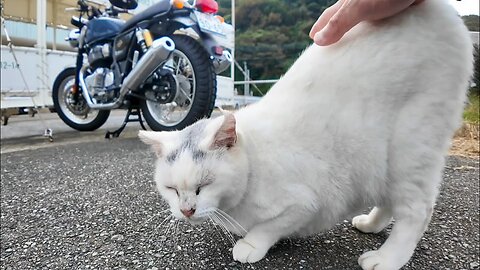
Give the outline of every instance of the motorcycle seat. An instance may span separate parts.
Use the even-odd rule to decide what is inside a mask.
[[[150,20],[152,17],[157,16],[161,16],[169,11],[171,7],[170,2],[170,0],[160,0],[160,1],[147,8],[141,12],[135,15],[125,23],[121,31],[122,32],[124,32],[130,29],[135,26],[142,21],[146,20]]]

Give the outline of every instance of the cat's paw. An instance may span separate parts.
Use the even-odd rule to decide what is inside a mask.
[[[384,229],[388,224],[389,222],[388,223],[384,222],[383,223],[375,222],[371,216],[363,214],[364,215],[359,215],[354,217],[352,220],[352,224],[354,227],[362,232],[367,233],[378,233]]]
[[[239,239],[241,240],[238,240],[233,249],[233,259],[242,263],[253,263],[258,261],[262,259],[266,254],[268,250],[268,247],[267,249],[260,247],[255,246],[252,244],[248,242],[243,239]]]
[[[361,266],[363,270],[396,270],[400,269],[403,264],[395,261],[395,259],[385,254],[383,254],[378,249],[374,251],[369,251],[361,255],[358,260],[359,265]]]

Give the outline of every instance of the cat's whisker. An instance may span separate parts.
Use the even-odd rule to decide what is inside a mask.
[[[164,213],[170,210],[169,208],[165,209],[164,209],[160,211],[156,212],[154,212],[154,215],[156,215]]]
[[[170,209],[166,209],[161,211],[156,213],[156,215],[159,215],[168,211],[170,211]]]
[[[220,217],[216,212],[212,212],[214,219],[220,226],[224,233],[229,239],[231,241],[232,245],[235,245],[235,239],[234,237],[228,229],[227,227]]]
[[[213,226],[213,229],[215,232],[219,237],[224,239],[224,237],[218,230],[217,226],[218,226],[215,222],[215,220],[214,222],[212,218],[209,214],[208,219],[210,227],[211,226]]]
[[[215,226],[220,228],[221,232],[223,232],[224,237],[225,235],[225,228],[221,225],[220,224],[219,220],[218,222],[218,217],[216,217],[212,212],[211,218],[210,218],[214,225]],[[227,239],[230,241],[232,241],[229,238]]]
[[[164,225],[165,225],[166,222],[170,221],[173,217],[173,215],[169,215],[166,217],[155,227],[154,232],[150,238],[154,238],[152,237],[159,235],[159,228],[160,228]]]
[[[215,209],[215,207],[209,207],[202,210],[203,211],[196,212],[196,216],[199,217],[206,217],[204,216],[210,217],[210,215]]]
[[[232,226],[233,227],[237,229],[241,235],[241,236],[245,236],[247,234],[247,230],[232,217],[230,215],[218,208],[215,208],[214,212],[215,211],[227,220]]]
[[[216,226],[214,225],[218,224],[224,232],[229,240],[231,241],[232,245],[232,247],[235,246],[236,241],[235,240],[234,236],[230,233],[221,220],[219,215],[220,213],[216,211],[214,211],[218,208],[213,208],[212,211],[211,215],[209,217],[215,229]],[[216,217],[217,222],[215,222],[212,218],[212,216]],[[248,263],[252,269],[254,269],[253,265],[250,263]],[[239,265],[243,268],[241,269],[245,269],[242,263]],[[238,225],[244,230],[245,230],[239,223]],[[223,215],[222,217],[225,219],[225,218]]]
[[[165,232],[165,236],[168,236],[171,231],[172,230],[176,220],[174,219],[175,220],[170,220],[167,228]]]
[[[175,249],[179,248],[178,247],[178,226],[180,222],[177,220],[175,220],[174,224],[174,228],[173,232],[174,234],[174,239]]]
[[[219,240],[220,239],[226,240],[231,242],[231,239],[227,237],[223,232],[222,234],[223,228],[217,228],[221,226],[219,225],[215,222],[211,216],[209,216],[209,220],[212,227],[213,225],[213,229],[218,236],[219,236]]]
[[[172,220],[173,216],[172,215],[168,221],[168,224],[166,228],[161,234],[166,237],[168,237],[164,239],[166,240],[168,238],[169,234],[170,231],[175,221],[176,220]]]
[[[145,224],[149,223],[152,219],[158,216],[159,216],[164,213],[170,210],[171,209],[165,209],[165,210],[158,212],[155,213],[150,216],[144,223]]]
[[[163,225],[167,222],[171,220],[173,217],[173,215],[167,215],[169,216],[165,217],[159,225],[157,225],[157,228]]]
[[[207,223],[211,226],[213,226],[213,229],[215,232],[220,238],[221,239],[225,239],[226,236],[219,232],[219,229],[216,227],[221,225],[217,225],[217,223],[213,220],[211,214],[207,215],[208,219],[209,222]],[[246,268],[242,265],[244,264],[240,264],[241,268],[244,269]],[[251,263],[248,264],[254,269]]]
[[[171,228],[169,232],[170,236],[169,236],[171,240],[171,243],[176,251],[178,248],[177,230],[177,226],[179,222],[180,221],[175,219],[173,223],[172,224]]]
[[[222,211],[224,213],[222,213],[216,210],[220,210],[219,209],[215,207],[211,207],[206,209],[202,212],[202,214],[206,213],[215,226],[216,225],[220,226],[220,227],[224,233],[224,234],[228,236],[233,245],[235,245],[235,238],[228,228],[227,223],[226,225],[225,221],[229,223],[231,227],[232,227],[237,230],[242,231],[241,230],[245,231],[245,229],[229,215]],[[227,216],[238,224],[239,228],[229,220],[230,219],[225,216]],[[242,234],[241,232],[239,233]]]
[[[233,229],[237,231],[236,235],[237,234],[238,234],[242,236],[245,236],[246,233],[242,233],[244,232],[234,224],[226,217],[219,212],[217,212],[215,213],[219,216],[218,217],[225,221],[230,225],[231,229]],[[228,225],[225,222],[223,223],[226,225]],[[226,226],[227,230],[229,229]],[[230,233],[230,230],[229,231]]]
[[[211,214],[212,218],[212,222],[213,220],[215,224],[217,224],[220,229],[223,233],[223,234],[233,245],[232,239],[228,233],[228,229],[227,231],[223,223],[219,218],[213,211]]]
[[[222,217],[217,214],[216,215],[218,216],[218,220],[222,222],[221,223],[225,231],[226,235],[228,235],[230,237],[232,244],[232,246],[234,246],[236,242],[235,236],[234,235],[228,228],[226,224],[222,219]]]

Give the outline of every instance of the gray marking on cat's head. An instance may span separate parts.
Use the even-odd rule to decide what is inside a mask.
[[[193,160],[198,163],[199,163],[203,160],[204,160],[207,154],[207,153],[203,151],[196,149],[198,150],[193,150],[192,155]]]
[[[207,120],[201,120],[184,130],[183,141],[180,147],[171,152],[166,158],[167,163],[172,164],[177,160],[181,153],[188,151],[192,153],[192,157],[195,162],[200,163],[206,157],[206,153],[198,148],[198,144],[202,138],[203,132],[207,124]]]
[[[175,150],[168,155],[167,154],[166,161],[167,163],[172,164],[173,164],[178,157],[179,153],[179,149],[177,149]]]

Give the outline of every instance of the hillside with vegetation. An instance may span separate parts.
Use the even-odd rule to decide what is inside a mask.
[[[295,1],[283,0],[244,0],[236,2],[236,59],[243,67],[243,62],[246,61],[250,70],[250,76],[254,79],[275,79],[280,77],[311,42],[308,36],[311,27],[320,14],[329,6],[337,1],[333,0],[299,0]],[[224,16],[227,22],[231,21],[230,11],[231,5],[231,0],[217,0],[220,7],[219,14]],[[464,21],[471,31],[479,31],[478,15],[463,16]],[[243,74],[236,69],[236,78],[243,80]],[[258,85],[265,92],[270,85]]]
[[[336,0],[318,0],[314,1],[300,0],[295,1],[281,0],[243,0],[236,3],[236,60],[242,65],[245,60],[250,70],[251,77],[255,79],[276,79],[285,72],[298,56],[311,42],[308,36],[310,28],[318,17],[329,5],[333,4]],[[220,14],[225,16],[226,21],[231,21],[230,14],[231,0],[219,0]],[[242,74],[237,70],[236,74],[237,78],[243,78]]]
[[[469,15],[465,16],[462,16],[462,20],[463,19],[465,24],[470,31],[479,32],[480,28],[479,16],[477,15]]]

